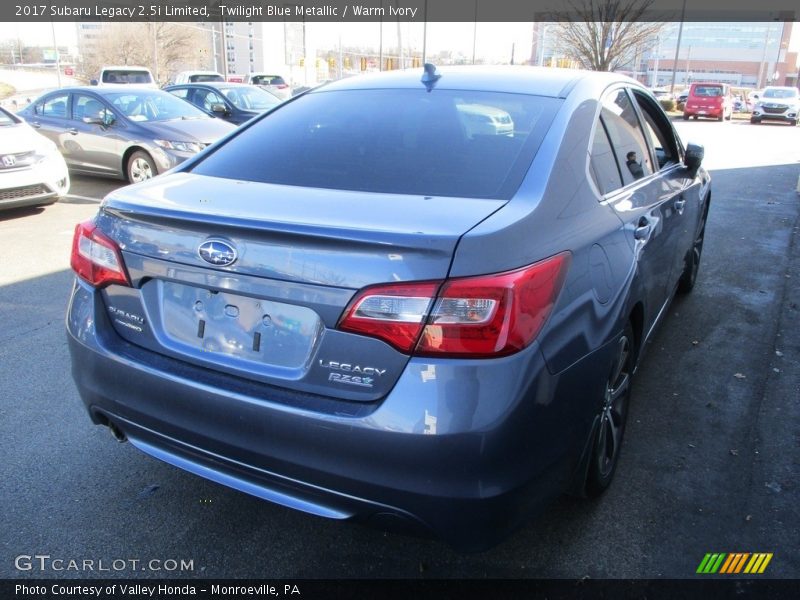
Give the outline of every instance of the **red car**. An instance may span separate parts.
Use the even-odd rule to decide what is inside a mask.
[[[731,119],[733,111],[733,102],[729,85],[721,83],[699,83],[692,83],[689,92],[684,108],[683,119],[687,120],[692,116],[695,120],[699,117],[712,118],[722,121]]]

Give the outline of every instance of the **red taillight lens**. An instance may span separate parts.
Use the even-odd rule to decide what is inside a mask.
[[[563,253],[524,268],[504,273],[475,277],[452,279],[445,282],[434,300],[439,284],[434,282],[415,284],[390,284],[361,290],[340,322],[340,329],[381,338],[403,352],[427,356],[494,357],[512,354],[526,347],[536,338],[548,316],[562,287],[570,257],[570,253]]]
[[[288,88],[288,84],[277,84],[277,88],[280,89],[284,89]]]
[[[382,339],[402,352],[409,353],[414,348],[441,282],[422,282],[411,284],[387,284],[366,288],[359,293],[350,304],[339,324],[339,329]]]
[[[570,254],[563,253],[524,268],[509,272],[485,276],[449,280],[443,286],[415,351],[419,355],[493,357],[511,354],[523,349],[535,339],[544,324],[561,289]]]
[[[73,240],[71,256],[71,267],[77,275],[95,287],[104,287],[111,284],[118,284],[130,286],[130,284],[118,246],[110,239],[98,231],[90,220],[76,225]]]

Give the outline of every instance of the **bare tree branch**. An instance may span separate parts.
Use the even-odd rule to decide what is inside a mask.
[[[642,21],[655,0],[570,0],[566,2],[568,19],[563,21],[564,14],[559,15],[561,22],[557,24],[555,32],[557,41],[555,45],[556,52],[579,63],[582,68],[600,71],[613,71],[631,62],[636,55],[654,46],[656,37],[665,25],[661,22],[648,22]]]

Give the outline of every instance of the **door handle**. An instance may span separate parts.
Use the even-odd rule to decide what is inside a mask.
[[[68,132],[73,135],[76,135],[80,132],[75,128],[71,128],[67,130],[69,131]]]
[[[682,198],[676,200],[674,204],[675,210],[679,213],[677,214],[682,214],[684,210],[684,208],[686,204],[686,200]]]
[[[41,125],[39,122],[35,122],[35,121],[30,123],[32,127],[36,128],[37,129],[41,127]]]
[[[638,225],[634,231],[634,236],[636,240],[642,241],[646,241],[649,239],[652,229],[652,225],[646,218],[642,217],[639,222]]]

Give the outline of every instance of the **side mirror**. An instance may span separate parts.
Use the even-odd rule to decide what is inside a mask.
[[[93,79],[90,81],[90,85],[92,86],[96,86],[98,85],[98,81],[97,79]]]
[[[102,119],[102,124],[106,127],[110,127],[116,120],[115,116],[110,110],[106,110],[103,114]]]
[[[225,105],[220,103],[215,103],[210,106],[211,112],[216,114],[223,115],[227,115],[229,112]]]
[[[704,147],[701,145],[688,142],[685,154],[684,163],[687,168],[692,171],[699,169],[704,158]]]

